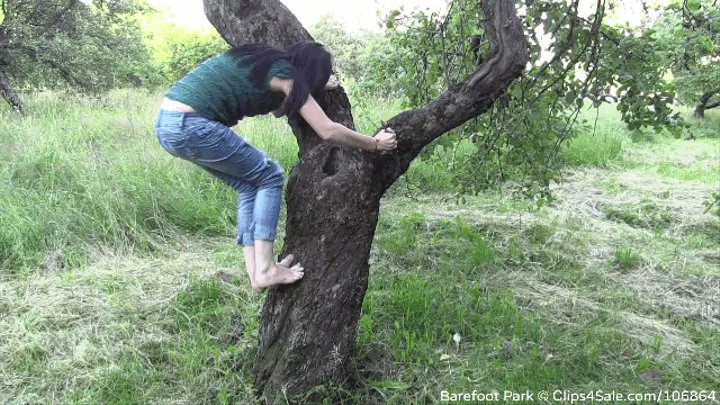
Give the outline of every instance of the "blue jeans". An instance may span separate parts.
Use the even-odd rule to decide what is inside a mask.
[[[278,222],[284,177],[280,166],[236,134],[224,124],[207,119],[195,113],[184,113],[161,110],[156,120],[156,135],[161,145],[172,155],[195,163],[233,188],[238,192],[237,206],[238,212],[238,244],[249,246],[253,245],[255,240],[274,241]]]

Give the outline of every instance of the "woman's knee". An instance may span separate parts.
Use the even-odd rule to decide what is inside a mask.
[[[261,186],[265,188],[276,187],[283,187],[285,177],[282,168],[278,163],[268,159],[268,166],[267,173],[262,181]]]

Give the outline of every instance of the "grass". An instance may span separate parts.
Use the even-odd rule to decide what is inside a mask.
[[[617,267],[623,271],[627,271],[631,270],[636,267],[641,263],[642,258],[634,251],[632,247],[625,247],[615,250],[614,257],[611,262],[612,265]]]
[[[79,99],[72,103],[63,102],[65,96],[42,93],[27,106],[33,113],[25,118],[17,118],[8,111],[4,112],[4,123],[0,128],[0,157],[4,163],[0,168],[0,205],[6,224],[0,231],[0,266],[18,273],[45,264],[50,268],[78,267],[88,264],[87,245],[129,247],[145,253],[158,249],[156,244],[175,239],[180,233],[188,232],[198,235],[226,235],[232,232],[235,212],[233,193],[217,181],[207,181],[207,174],[180,160],[171,158],[159,146],[153,134],[153,118],[160,99],[159,95],[120,91],[99,99]],[[252,143],[266,151],[288,171],[297,160],[297,145],[285,121],[263,117],[244,122],[236,129]],[[359,127],[367,129],[380,113],[381,106],[361,113]]]
[[[552,390],[642,392],[689,389],[718,391],[720,378],[720,256],[720,219],[702,205],[717,188],[718,142],[712,131],[720,116],[708,111],[708,122],[694,124],[697,140],[677,140],[664,134],[647,133],[647,141],[625,132],[613,110],[603,109],[596,130],[574,140],[562,151],[568,165],[563,181],[553,186],[553,201],[541,208],[501,188],[462,197],[452,194],[452,175],[441,169],[452,156],[440,148],[433,157],[414,163],[404,181],[384,199],[371,258],[371,277],[360,320],[356,355],[347,382],[325,386],[298,398],[303,403],[431,403],[440,401],[440,392]],[[159,95],[125,91],[94,99],[40,93],[29,99],[30,115],[20,119],[3,110],[0,128],[0,357],[0,403],[251,403],[255,401],[251,368],[257,345],[262,297],[250,293],[234,238],[234,195],[203,172],[162,152],[152,134],[152,119]],[[256,117],[236,129],[288,169],[297,159],[297,146],[283,121]],[[360,128],[367,134],[397,105],[362,105],[354,112]]]
[[[620,160],[623,148],[623,138],[615,133],[609,132],[604,128],[594,133],[588,132],[584,132],[568,142],[561,152],[561,157],[568,163],[574,165],[587,165],[601,167],[605,167]]]

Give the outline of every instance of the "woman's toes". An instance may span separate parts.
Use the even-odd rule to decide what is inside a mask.
[[[279,264],[285,267],[289,267],[292,262],[294,258],[295,257],[291,254],[288,254]]]

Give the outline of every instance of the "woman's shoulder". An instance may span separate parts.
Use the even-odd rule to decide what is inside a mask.
[[[273,62],[268,71],[269,77],[292,78],[292,73],[295,69],[291,62],[286,59],[282,58]]]

